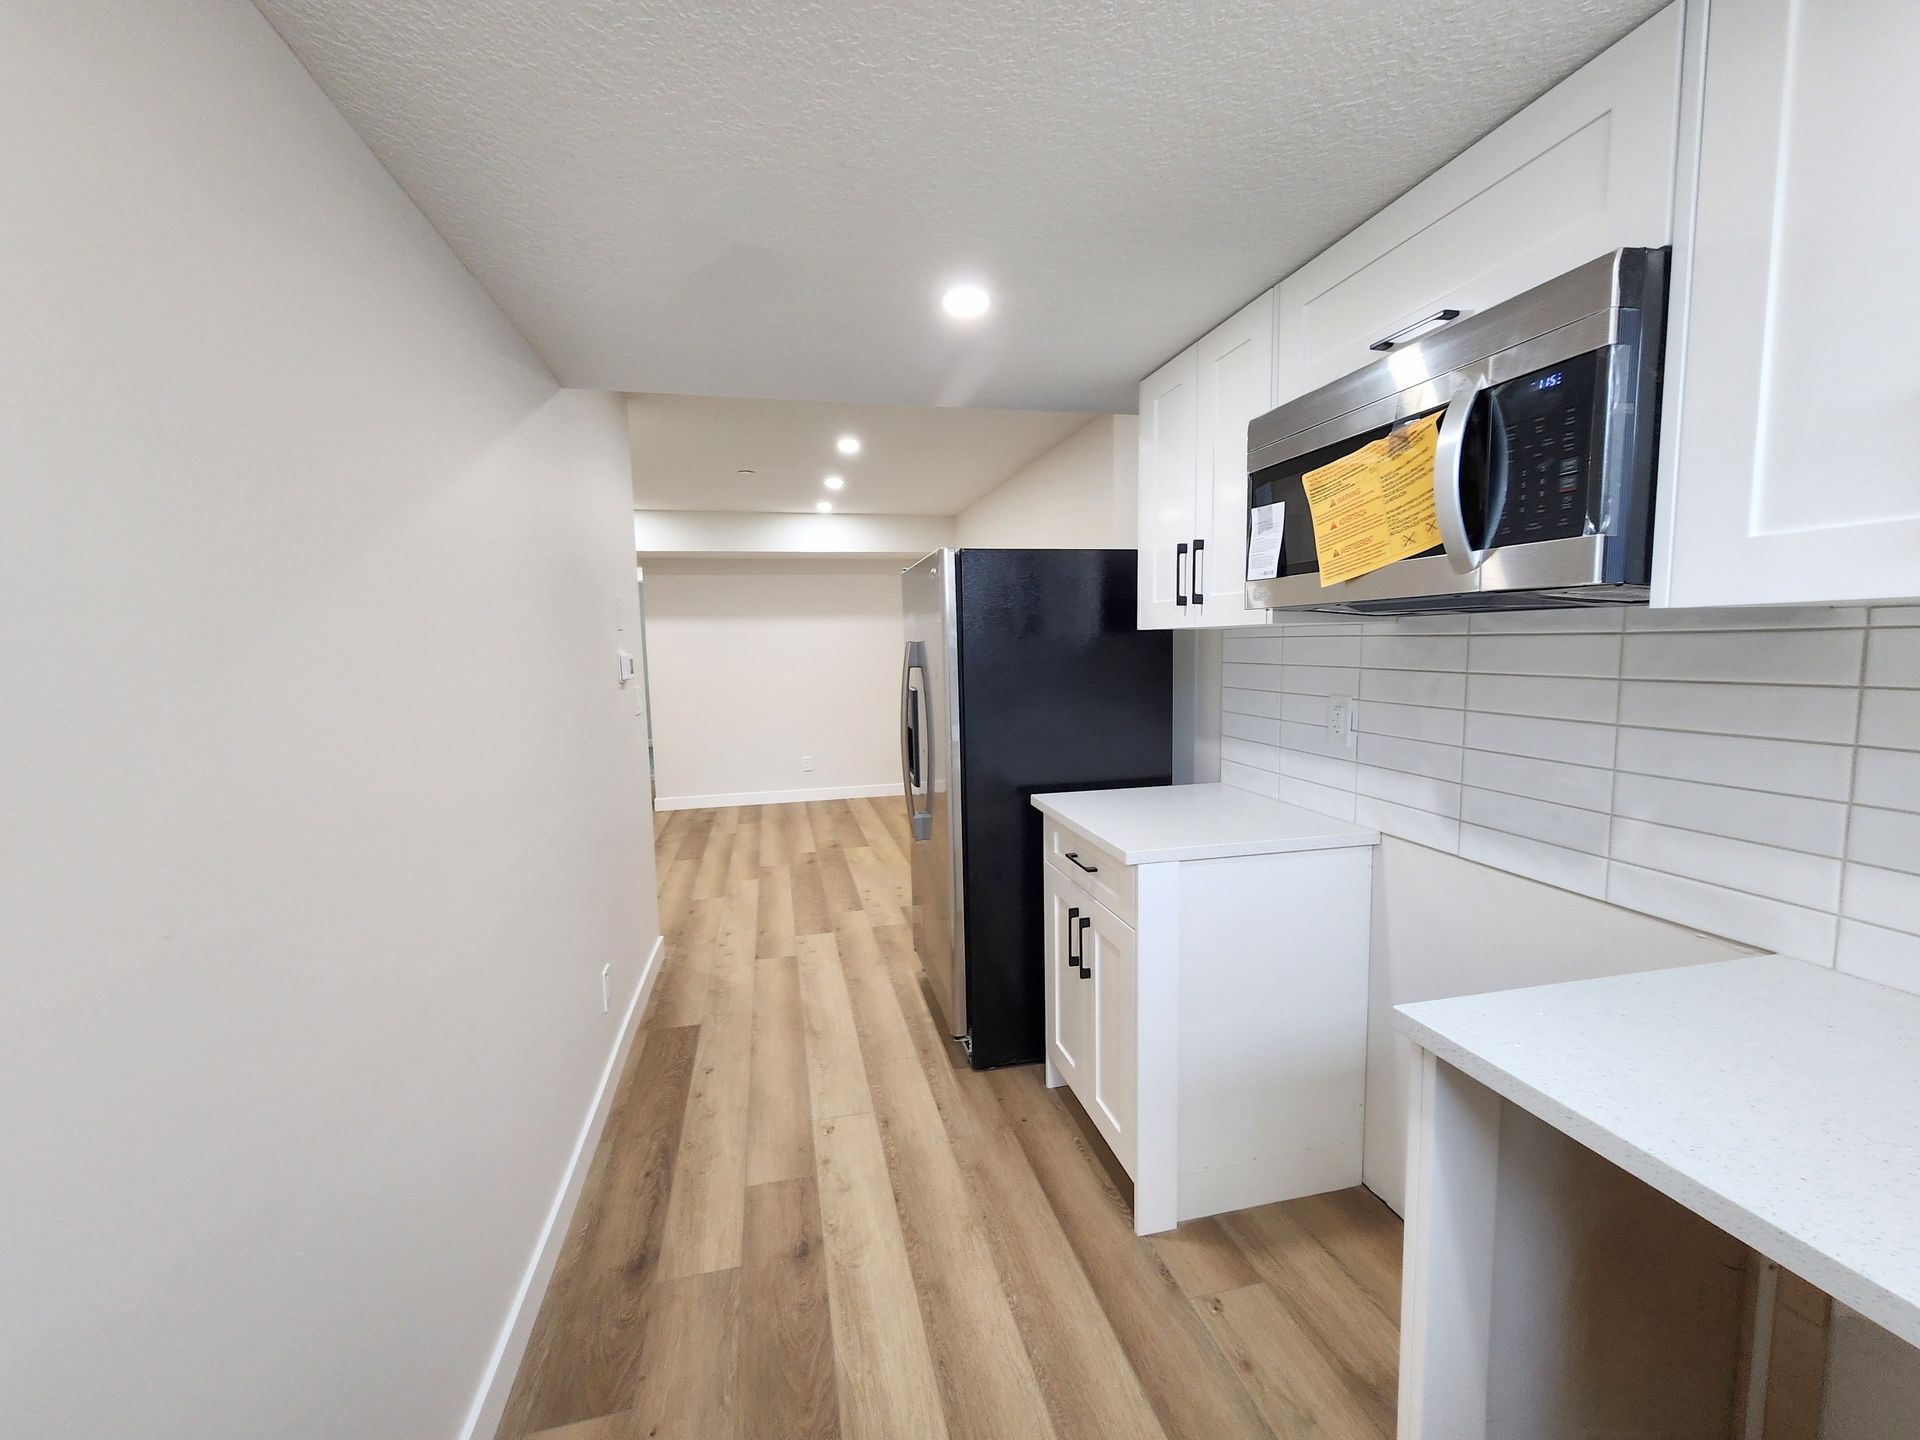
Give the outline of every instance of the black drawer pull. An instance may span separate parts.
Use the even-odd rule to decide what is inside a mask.
[[[1092,973],[1091,967],[1087,960],[1086,949],[1085,932],[1090,926],[1090,917],[1082,917],[1077,921],[1081,934],[1079,949],[1079,974],[1082,979],[1090,978]]]
[[[1077,852],[1064,852],[1064,857],[1073,863],[1085,873],[1098,873],[1098,867],[1086,864],[1078,858]]]
[[[1075,953],[1075,943],[1076,921],[1081,913],[1076,906],[1068,910],[1066,945],[1066,958],[1069,968],[1075,968],[1079,962],[1079,958]]]

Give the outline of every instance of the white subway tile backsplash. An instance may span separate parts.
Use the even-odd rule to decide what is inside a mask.
[[[1475,825],[1463,824],[1460,829],[1459,852],[1463,857],[1562,888],[1598,898],[1604,896],[1607,867],[1606,858]]]
[[[1920,749],[1920,691],[1868,689],[1862,692],[1858,740],[1863,745],[1912,749]]]
[[[1461,816],[1467,822],[1564,847],[1605,856],[1610,818],[1602,813],[1469,786],[1463,788]]]
[[[1844,891],[1840,907],[1842,915],[1914,935],[1920,935],[1920,875],[1850,863],[1846,868]]]
[[[1623,772],[1702,781],[1842,801],[1849,797],[1854,753],[1850,747],[1672,730],[1620,727],[1614,767]]]
[[[1747,629],[1778,630],[1801,628],[1857,628],[1865,623],[1866,611],[1860,607],[1831,607],[1758,606],[1748,607],[1680,609],[1676,610],[1634,606],[1626,611],[1627,630],[1730,631]]]
[[[1350,760],[1354,758],[1354,752],[1343,744],[1330,740],[1323,720],[1317,724],[1306,724],[1282,720],[1279,745],[1285,749]]]
[[[1361,662],[1370,669],[1459,671],[1464,668],[1469,641],[1465,635],[1370,634],[1363,636]]]
[[[1469,748],[1584,765],[1608,767],[1612,765],[1616,733],[1611,725],[1500,714],[1476,710],[1466,714],[1465,743]]]
[[[1285,664],[1341,667],[1357,667],[1361,661],[1362,636],[1356,634],[1335,636],[1305,636],[1289,635],[1285,642]]]
[[[1859,681],[1863,638],[1862,630],[1822,630],[1629,633],[1625,639],[1621,672],[1626,678],[1840,686],[1852,686]]]
[[[1920,688],[1920,628],[1886,627],[1872,629],[1867,636],[1865,683],[1870,686],[1906,688]]]
[[[1273,718],[1247,715],[1235,712],[1229,709],[1222,716],[1223,737],[1252,741],[1264,745],[1278,745],[1280,732],[1279,720]]]
[[[1277,773],[1279,769],[1279,749],[1276,745],[1255,743],[1231,736],[1223,736],[1221,751],[1223,762],[1229,761],[1254,769]]]
[[[1534,676],[1476,674],[1468,677],[1466,700],[1468,710],[1548,718],[1559,718],[1611,724],[1615,718],[1620,688],[1616,680]]]
[[[1354,818],[1357,823],[1369,825],[1385,833],[1436,849],[1453,853],[1457,848],[1460,825],[1458,820],[1367,796],[1356,796]]]
[[[1357,758],[1361,763],[1456,782],[1460,779],[1462,752],[1458,745],[1406,739],[1394,736],[1362,733],[1357,738]]]
[[[1223,711],[1227,713],[1278,718],[1284,713],[1283,707],[1286,697],[1276,691],[1242,689],[1228,687],[1223,690]]]
[[[1465,702],[1467,683],[1464,673],[1410,671],[1366,668],[1361,671],[1360,700],[1439,707],[1461,708]]]
[[[1473,635],[1469,642],[1468,667],[1470,674],[1498,674],[1532,676],[1576,676],[1610,678],[1619,675],[1621,640],[1617,634],[1508,635]]]
[[[1465,784],[1601,812],[1609,810],[1613,777],[1612,770],[1557,762],[1482,750],[1467,750],[1461,778]]]
[[[1349,821],[1354,820],[1355,798],[1354,791],[1333,788],[1283,774],[1278,779],[1277,798],[1291,804]]]
[[[1221,765],[1221,779],[1223,783],[1271,798],[1284,798],[1280,793],[1281,777],[1271,773],[1254,769],[1223,759]],[[1320,806],[1313,806],[1324,813],[1333,813]]]
[[[1841,803],[1675,779],[1618,773],[1614,790],[1614,814],[1837,858],[1844,852],[1847,829],[1847,807]]]
[[[1849,919],[1841,919],[1839,927],[1837,968],[1852,975],[1912,992],[1920,992],[1920,938]]]
[[[1366,634],[1410,635],[1457,635],[1466,633],[1469,627],[1469,617],[1463,614],[1441,614],[1370,618],[1363,621]]]
[[[1356,785],[1358,793],[1435,814],[1457,818],[1461,808],[1460,784],[1424,776],[1361,764],[1357,766]]]
[[[1282,663],[1282,639],[1278,636],[1246,634],[1228,634],[1222,642],[1222,661],[1276,665]]]
[[[1861,748],[1859,752],[1853,795],[1864,803],[1907,811],[1920,812],[1920,752],[1871,748]]]
[[[1866,805],[1857,801],[1851,810],[1846,851],[1848,859],[1879,867],[1920,873],[1920,815]]]
[[[1821,964],[1832,965],[1837,923],[1834,915],[1616,861],[1610,863],[1606,898],[1614,903],[1666,918],[1696,929]]]
[[[1324,616],[1229,634],[1224,647],[1222,778],[1324,812],[1373,824],[1384,832],[1707,931],[1920,991],[1920,605],[1657,612],[1633,607],[1344,620]],[[1357,696],[1355,750],[1326,743],[1328,695]]]
[[[1620,687],[1618,721],[1630,725],[1843,744],[1853,744],[1859,693],[1851,688],[1645,681],[1627,680]]]
[[[1368,701],[1354,707],[1358,728],[1366,732],[1457,745],[1462,742],[1465,720],[1465,713],[1457,708],[1399,704],[1376,701]]]
[[[1285,776],[1308,781],[1330,788],[1351,791],[1355,788],[1356,761],[1349,759],[1339,759],[1298,750],[1282,748],[1279,755],[1280,773]]]
[[[1222,665],[1224,686],[1237,689],[1263,691],[1276,691],[1281,689],[1282,667],[1275,665],[1261,665],[1226,662]]]
[[[1841,886],[1841,862],[1834,859],[1616,816],[1613,822],[1610,855],[1618,861],[1828,911],[1836,908]]]
[[[1283,693],[1280,697],[1280,718],[1287,722],[1324,728],[1329,718],[1329,698],[1323,695]]]
[[[1324,667],[1288,664],[1280,668],[1280,688],[1288,692],[1324,695],[1338,694],[1353,695],[1357,692],[1359,673],[1357,669]]]
[[[1526,634],[1584,632],[1618,632],[1622,627],[1622,608],[1610,606],[1574,607],[1536,611],[1484,612],[1471,615],[1469,630],[1472,634]]]

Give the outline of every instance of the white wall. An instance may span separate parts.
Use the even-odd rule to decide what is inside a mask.
[[[664,808],[783,802],[857,794],[892,794],[900,788],[898,737],[899,675],[903,630],[899,561],[768,558],[736,561],[650,560],[645,564],[648,659],[659,803]],[[812,771],[801,769],[802,756],[812,756]]]
[[[1137,531],[1138,418],[1134,415],[1098,416],[957,515],[959,546],[1013,548],[1133,548]]]
[[[613,681],[616,597],[634,625],[624,410],[614,397],[562,391],[245,0],[7,6],[0,38],[0,334],[0,614],[0,786],[0,1431],[41,1436],[449,1437],[461,1428],[538,1240],[657,932],[640,719]],[[612,965],[614,1013],[599,1011],[601,965]]]
[[[1228,634],[1223,647],[1223,780],[1377,827],[1431,856],[1437,875],[1430,911],[1397,921],[1376,944],[1376,1059],[1391,1003],[1590,974],[1589,963],[1624,972],[1717,956],[1720,947],[1685,940],[1592,946],[1635,913],[1920,991],[1920,607],[1676,611],[1609,606],[1594,610],[1348,621],[1322,616]],[[1501,871],[1539,881],[1538,923],[1515,925],[1488,886]],[[1369,1181],[1399,1161],[1397,1140],[1375,1142],[1378,1107],[1405,1105],[1397,1075],[1370,1089]],[[1358,696],[1356,750],[1330,745],[1325,730],[1328,695]],[[1430,932],[1457,922],[1468,927],[1458,944],[1427,943]],[[1389,864],[1388,911],[1402,902]],[[1476,944],[1513,962],[1489,962]]]

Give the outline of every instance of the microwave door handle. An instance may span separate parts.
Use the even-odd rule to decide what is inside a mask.
[[[1459,575],[1470,574],[1486,561],[1487,551],[1475,551],[1466,532],[1463,496],[1463,465],[1468,423],[1479,396],[1489,388],[1485,375],[1456,387],[1442,418],[1437,438],[1434,463],[1434,497],[1437,521],[1443,547],[1452,570]]]

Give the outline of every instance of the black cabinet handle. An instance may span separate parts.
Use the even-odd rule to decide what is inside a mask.
[[[1092,971],[1087,961],[1086,952],[1085,932],[1090,926],[1090,917],[1082,917],[1077,921],[1081,934],[1078,962],[1080,978],[1086,979],[1091,977]]]
[[[1188,542],[1179,542],[1176,548],[1176,605],[1184,608],[1188,603],[1184,582],[1183,573],[1189,549]]]
[[[1064,852],[1064,857],[1073,863],[1085,873],[1098,873],[1098,867],[1086,864],[1079,859],[1077,852]]]
[[[1076,922],[1080,914],[1078,907],[1073,907],[1068,910],[1066,945],[1066,958],[1069,968],[1075,968],[1080,961],[1075,952],[1075,944]]]
[[[1202,591],[1202,561],[1205,544],[1203,539],[1196,538],[1192,543],[1191,590],[1191,603],[1201,606],[1204,602],[1204,595]]]

